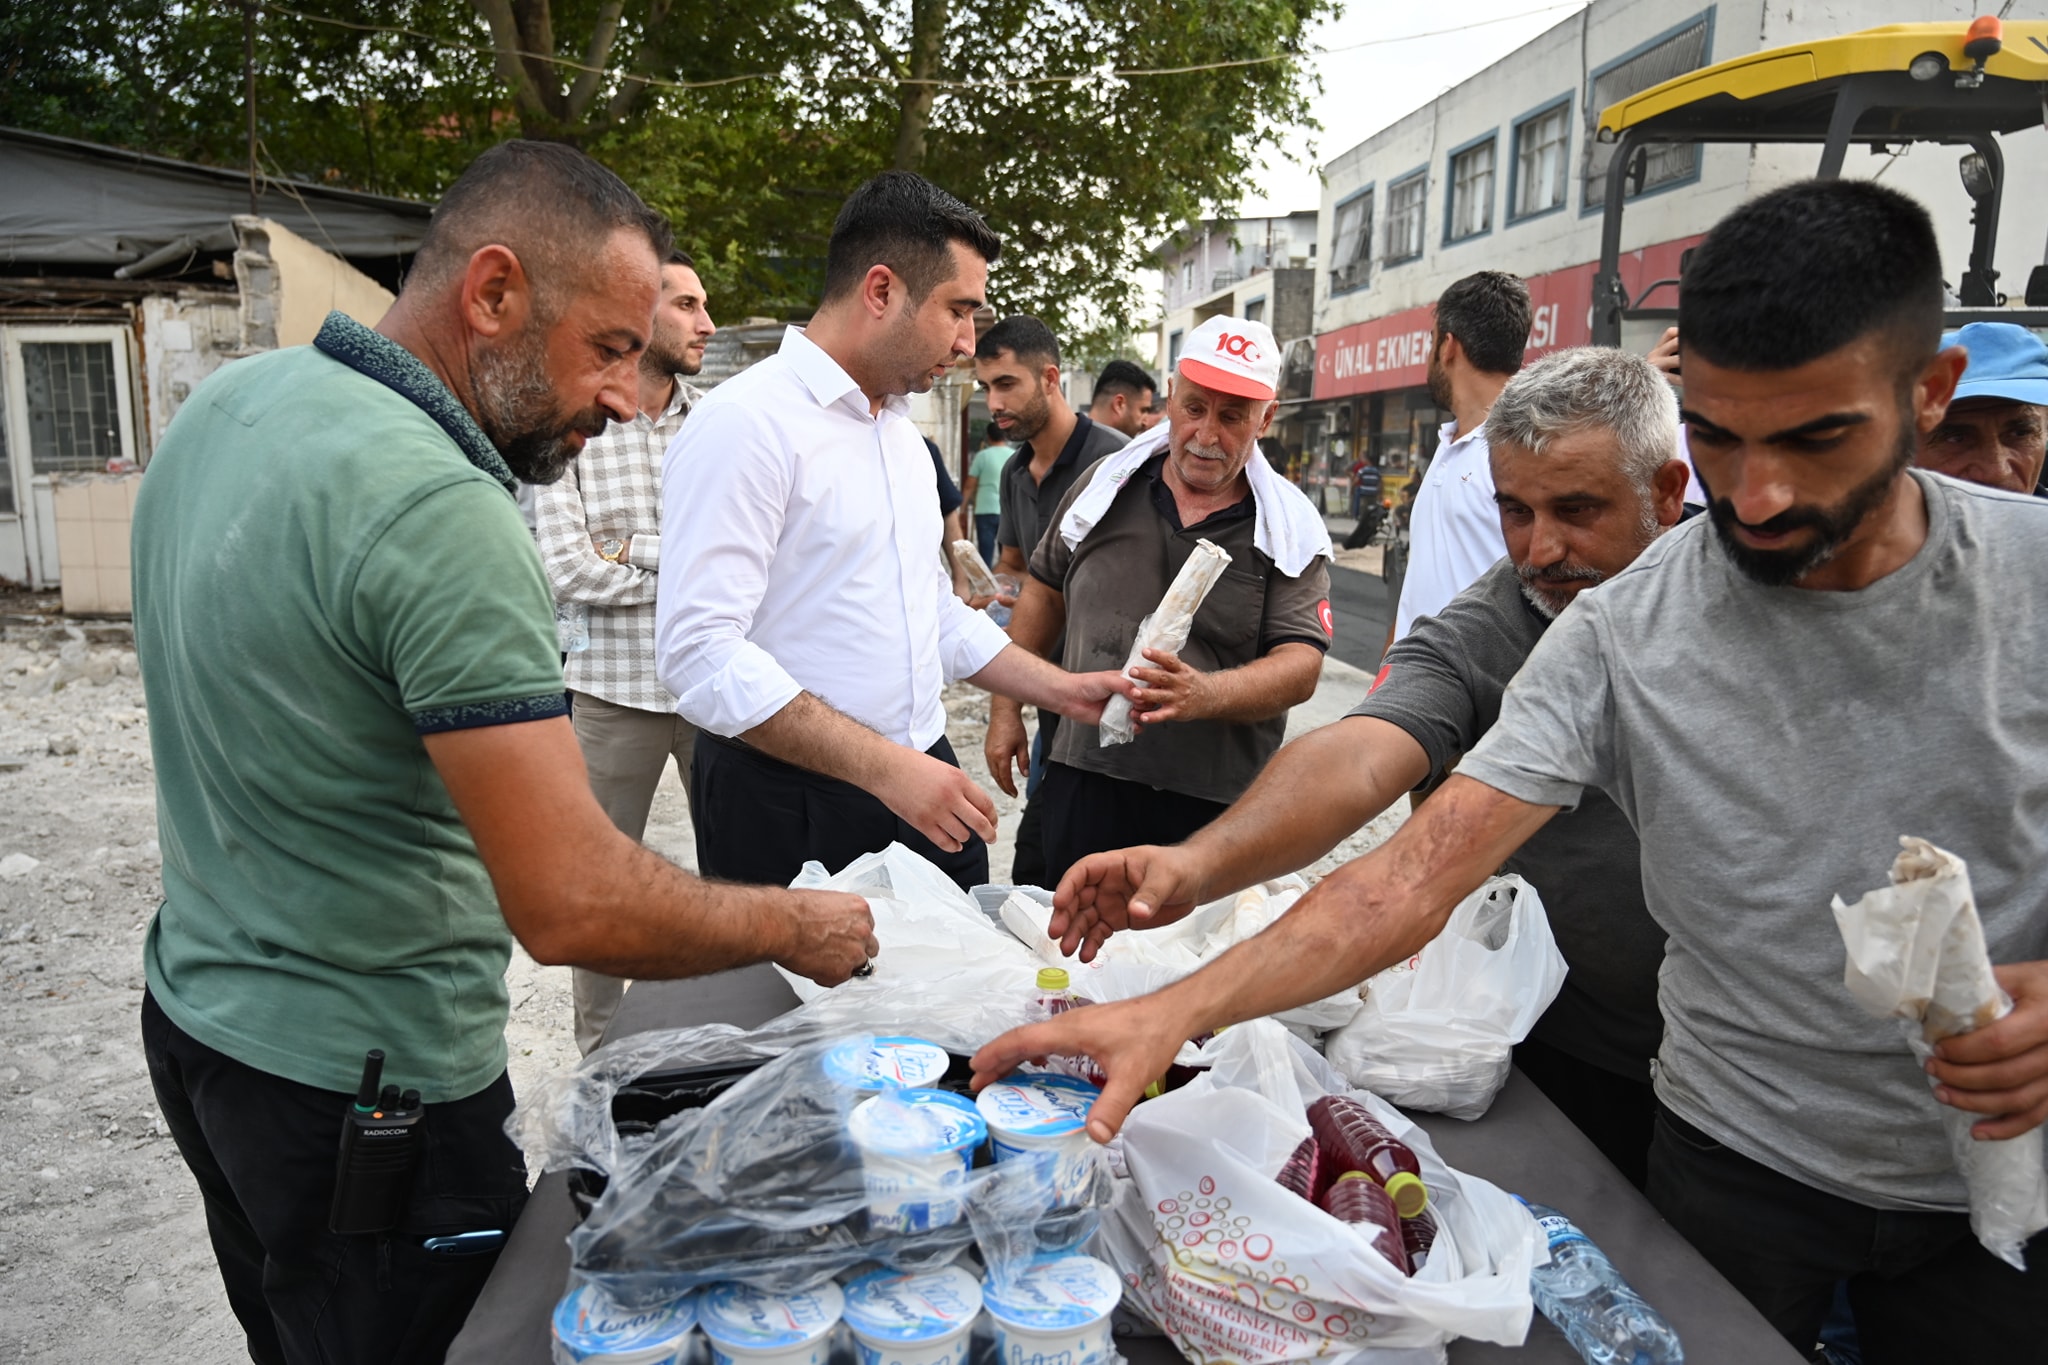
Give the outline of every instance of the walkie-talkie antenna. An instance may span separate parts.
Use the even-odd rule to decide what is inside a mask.
[[[356,1111],[368,1113],[376,1107],[385,1055],[380,1048],[367,1051],[365,1065],[355,1101]]]

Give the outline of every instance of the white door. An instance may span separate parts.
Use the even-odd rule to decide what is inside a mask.
[[[131,332],[120,325],[7,326],[0,335],[0,392],[4,392],[4,412],[0,412],[0,574],[45,589],[58,579],[58,545],[51,486],[52,475],[106,472],[112,464],[137,460]]]

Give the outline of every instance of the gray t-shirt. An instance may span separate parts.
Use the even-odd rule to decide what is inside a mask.
[[[1600,791],[1588,789],[1576,810],[1557,815],[1507,861],[1505,870],[1524,876],[1540,895],[1569,973],[1556,999],[1530,1036],[1603,1069],[1646,1083],[1663,1031],[1657,988],[1666,937],[1645,908],[1636,835],[1619,808]],[[1402,728],[1424,749],[1432,769],[1421,790],[1432,790],[1495,723],[1507,686],[1544,634],[1549,621],[1526,602],[1514,565],[1504,557],[1435,616],[1422,617],[1390,650],[1370,691],[1350,715],[1379,718]]]
[[[2048,957],[2048,504],[1915,471],[1930,514],[1927,542],[1908,564],[1854,593],[1759,587],[1732,566],[1705,517],[1670,531],[1629,569],[1570,607],[1549,630],[1507,692],[1500,717],[1459,771],[1526,802],[1572,807],[1586,786],[1609,792],[1639,833],[1646,904],[1670,938],[1659,984],[1666,1030],[1655,1081],[1660,1098],[1684,1119],[1743,1155],[1812,1186],[1876,1207],[1958,1210],[1967,1205],[1927,1082],[1892,1021],[1869,1018],[1842,986],[1845,954],[1829,905],[1884,884],[1901,835],[1920,835],[1967,860],[1993,963]]]

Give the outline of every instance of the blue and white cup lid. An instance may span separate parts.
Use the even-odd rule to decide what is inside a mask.
[[[1100,1260],[1080,1255],[1048,1255],[1035,1258],[1023,1271],[1001,1286],[992,1277],[983,1284],[986,1307],[999,1321],[1031,1331],[1049,1332],[1084,1329],[1108,1316],[1121,1299],[1121,1284],[1114,1270]]]
[[[947,1267],[930,1273],[907,1273],[884,1269],[864,1275],[845,1285],[844,1320],[857,1332],[872,1339],[910,1343],[943,1340],[970,1326],[983,1308],[981,1286],[972,1274],[958,1267]]]
[[[894,1156],[917,1157],[943,1156],[980,1143],[987,1137],[987,1125],[973,1104],[949,1092],[927,1089],[889,1090],[854,1107],[848,1121],[848,1134],[862,1148]]]
[[[840,1319],[845,1299],[838,1285],[829,1281],[811,1290],[785,1295],[772,1294],[744,1284],[729,1282],[716,1284],[703,1291],[697,1308],[705,1332],[717,1341],[751,1350],[770,1350],[801,1345],[826,1334]]]
[[[950,1056],[938,1045],[911,1037],[879,1037],[871,1040],[851,1039],[829,1050],[823,1058],[823,1069],[829,1078],[853,1088],[872,1091],[888,1088],[924,1088],[935,1084],[944,1076],[950,1064]]]
[[[1087,1114],[1101,1094],[1098,1087],[1074,1078],[1051,1075],[1020,1075],[986,1086],[976,1097],[976,1107],[993,1131],[1023,1136],[1054,1137],[1073,1133],[1085,1127]]]
[[[695,1294],[649,1309],[631,1309],[617,1304],[595,1283],[586,1283],[562,1298],[553,1315],[553,1334],[576,1356],[625,1354],[675,1342],[690,1332],[697,1322],[697,1302]]]

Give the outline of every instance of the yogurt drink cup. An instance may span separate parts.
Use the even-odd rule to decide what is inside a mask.
[[[860,1277],[845,1286],[844,1318],[855,1341],[859,1365],[967,1365],[973,1326],[982,1308],[981,1287],[973,1275],[957,1266],[917,1275],[884,1269]]]
[[[823,1068],[830,1078],[853,1089],[870,1092],[899,1088],[925,1088],[935,1086],[948,1070],[951,1060],[943,1048],[921,1039],[905,1037],[877,1037],[870,1040],[852,1039],[833,1048],[824,1055]]]
[[[825,1365],[833,1331],[841,1317],[844,1296],[838,1285],[829,1281],[814,1289],[787,1295],[771,1294],[743,1284],[729,1282],[712,1285],[701,1294],[697,1311],[710,1346],[713,1365]]]
[[[1102,1365],[1113,1351],[1111,1315],[1121,1298],[1121,1286],[1115,1271],[1103,1262],[1082,1255],[1049,1255],[1037,1257],[1008,1283],[1000,1284],[992,1277],[984,1283],[984,1302],[998,1330],[999,1365]]]
[[[1087,1194],[1094,1168],[1093,1143],[1086,1130],[1087,1113],[1100,1095],[1100,1089],[1083,1081],[1060,1075],[1017,1075],[985,1087],[976,1098],[976,1107],[987,1124],[996,1161],[1003,1162],[1041,1152],[1052,1154],[1056,1204],[1079,1204]]]
[[[587,1283],[570,1292],[559,1303],[552,1317],[552,1356],[557,1365],[670,1365],[684,1360],[697,1317],[696,1297],[691,1295],[648,1309],[630,1309],[614,1303],[597,1284]]]
[[[926,1089],[889,1090],[856,1106],[848,1118],[848,1134],[861,1153],[871,1227],[898,1232],[919,1232],[956,1223],[962,1214],[958,1193],[971,1165],[973,1150],[987,1137],[987,1126],[973,1104],[949,1092]]]

